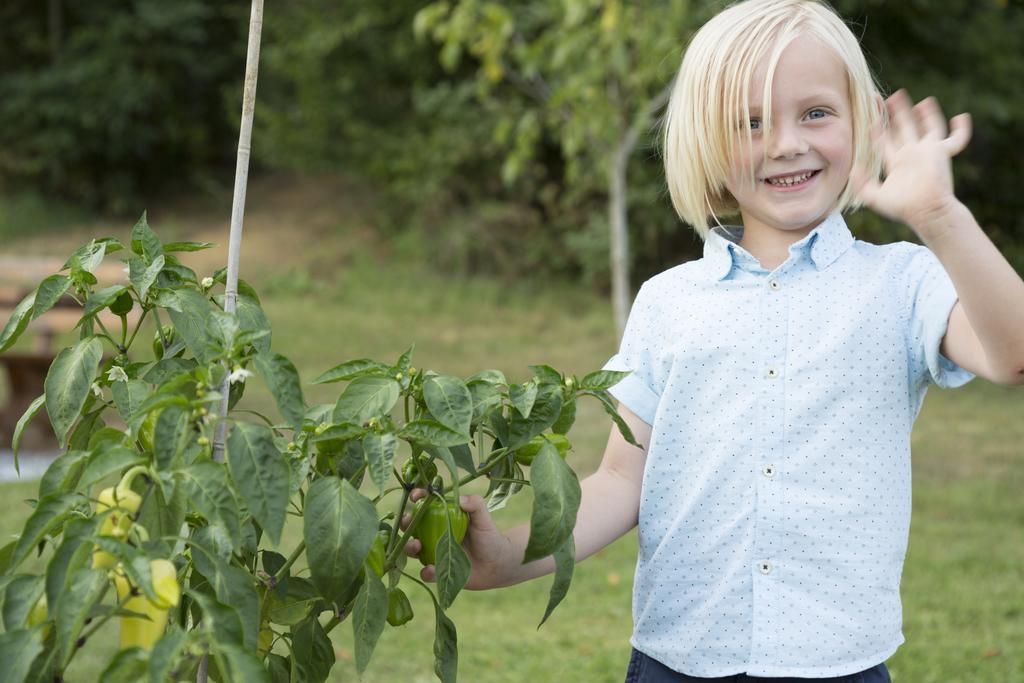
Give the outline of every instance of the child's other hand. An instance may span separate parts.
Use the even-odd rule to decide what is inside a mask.
[[[879,124],[872,132],[873,141],[882,153],[884,180],[880,182],[867,176],[863,169],[854,169],[851,180],[866,205],[883,216],[905,222],[923,238],[927,236],[930,226],[942,224],[941,217],[958,204],[953,188],[951,158],[965,148],[971,136],[971,117],[966,113],[953,117],[948,131],[945,118],[936,99],[929,97],[914,105],[906,91],[901,89],[885,100],[889,115],[889,127]]]
[[[505,557],[511,549],[509,539],[497,529],[484,500],[480,495],[462,495],[460,499],[460,507],[469,514],[469,525],[462,545],[470,560],[471,570],[466,588],[473,590],[484,590],[502,585],[502,568],[509,561]],[[422,547],[421,541],[411,537],[407,542],[404,550],[408,556],[417,557]],[[424,581],[432,582],[436,580],[435,565],[427,565],[419,572]],[[413,502],[428,495],[425,489],[414,489],[410,497]],[[400,523],[402,529],[406,529],[411,521],[411,513],[405,513]],[[517,564],[522,560],[521,556],[515,563]]]

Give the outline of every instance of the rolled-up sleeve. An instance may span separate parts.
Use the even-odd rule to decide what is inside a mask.
[[[955,388],[965,384],[975,377],[973,373],[961,367],[941,354],[940,347],[948,327],[949,316],[958,299],[953,283],[935,254],[925,247],[916,245],[906,272],[910,276],[909,333],[911,368],[915,385],[924,382],[930,382],[942,388]]]
[[[605,365],[603,369],[630,372],[625,378],[608,390],[613,396],[648,424],[653,424],[661,394],[660,383],[654,378],[654,362],[657,334],[654,297],[646,283],[640,290],[633,304],[623,335],[619,350]]]

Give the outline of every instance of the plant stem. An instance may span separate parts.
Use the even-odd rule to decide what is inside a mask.
[[[306,543],[303,538],[286,561],[274,576],[274,583],[278,582],[286,576],[291,567],[302,553],[305,551]]]
[[[423,516],[425,515],[428,509],[428,505],[422,505],[413,517],[409,525],[397,543],[388,554],[385,560],[385,567],[393,566],[398,557],[398,554],[403,550],[408,539],[415,530]]]
[[[143,311],[131,336],[128,340],[124,345],[126,348],[130,348],[134,341],[138,333],[141,328],[149,309],[143,309]],[[155,316],[155,308],[153,309],[154,314]],[[161,333],[162,336],[162,330]]]

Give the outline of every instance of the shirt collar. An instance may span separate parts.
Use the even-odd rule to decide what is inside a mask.
[[[837,211],[830,215],[802,239],[789,247],[790,253],[802,252],[805,258],[809,250],[810,258],[818,270],[823,270],[847,250],[853,244],[854,239],[843,218]],[[724,279],[732,270],[734,265],[741,268],[756,269],[760,267],[758,261],[748,252],[738,244],[743,234],[743,228],[739,226],[716,226],[710,230],[704,245],[704,259],[707,264],[709,274],[716,280]]]

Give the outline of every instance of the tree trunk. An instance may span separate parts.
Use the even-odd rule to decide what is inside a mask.
[[[630,152],[635,143],[635,136],[627,133],[626,137],[615,151],[609,169],[609,200],[608,204],[610,235],[610,268],[612,291],[612,305],[615,325],[618,338],[622,336],[630,308],[631,296],[629,283],[630,265],[627,215],[626,172]]]

